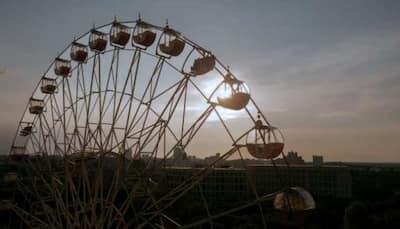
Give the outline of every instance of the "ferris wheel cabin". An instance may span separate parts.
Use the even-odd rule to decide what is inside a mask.
[[[137,44],[146,48],[150,46],[154,43],[156,37],[156,33],[152,31],[152,30],[151,26],[142,21],[138,21],[133,33],[133,37],[132,41]]]
[[[294,211],[294,212],[311,210],[315,208],[315,202],[312,196],[309,192],[304,189],[300,187],[291,187],[286,190],[276,195],[275,199],[274,200],[274,206],[275,210],[286,211]]]
[[[79,63],[83,63],[86,62],[88,55],[88,49],[87,45],[82,44],[74,41],[71,45],[70,55],[71,59]]]
[[[29,112],[32,114],[37,115],[43,113],[45,104],[44,101],[44,100],[32,98],[30,98],[29,105]]]
[[[117,22],[113,22],[110,33],[110,40],[111,44],[120,47],[124,47],[128,42],[130,38],[130,31],[129,27]]]
[[[225,97],[217,97],[218,103],[221,106],[228,109],[236,110],[240,110],[247,106],[248,103],[250,99],[250,95],[244,83],[244,82],[239,80],[229,73],[224,77],[224,90],[229,92],[229,95]]]
[[[208,55],[203,57],[195,59],[195,60],[192,67],[191,68],[191,73],[194,75],[202,75],[207,73],[212,70],[215,66],[215,57],[212,55]]]
[[[32,124],[29,124],[27,125],[22,128],[21,129],[19,135],[23,137],[30,135],[32,132],[33,127]]]
[[[163,39],[163,43],[159,44],[160,51],[170,56],[177,56],[181,54],[184,49],[185,45],[185,42],[179,38],[178,33],[173,30],[166,27],[164,30]]]
[[[62,59],[58,57],[58,58],[55,59],[54,70],[56,75],[66,77],[68,77],[70,73],[71,69],[71,62],[68,60]]]
[[[305,219],[309,213],[316,208],[315,201],[313,197],[308,191],[303,188],[299,187],[290,187],[278,193],[275,197],[273,202],[274,210],[282,217],[283,222],[287,222],[288,219],[290,219],[291,223],[302,225]]]
[[[98,31],[94,29],[92,29],[89,38],[89,45],[90,49],[96,52],[100,53],[104,51],[106,49],[107,45],[107,34],[100,31]]]
[[[57,88],[57,84],[56,79],[49,78],[43,77],[41,81],[41,86],[40,88],[42,93],[47,94],[54,94]]]
[[[249,153],[254,157],[260,159],[272,159],[278,157],[283,151],[284,146],[283,139],[279,139],[280,134],[275,127],[264,125],[261,120],[257,120],[254,129],[247,135],[246,140],[246,146]]]

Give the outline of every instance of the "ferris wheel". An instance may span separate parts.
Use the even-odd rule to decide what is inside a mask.
[[[279,129],[271,125],[253,99],[246,84],[241,80],[210,51],[197,44],[167,24],[162,28],[139,19],[135,21],[114,21],[106,25],[95,27],[72,41],[55,59],[41,78],[30,98],[19,125],[9,154],[10,159],[27,163],[31,178],[19,182],[22,198],[31,204],[15,206],[16,211],[26,224],[36,227],[73,228],[113,227],[158,228],[188,228],[206,224],[212,228],[219,218],[250,207],[257,208],[260,227],[266,227],[265,208],[262,202],[276,198],[276,193],[260,196],[253,185],[249,185],[253,195],[252,199],[215,211],[210,210],[210,201],[201,194],[200,208],[204,210],[202,217],[181,220],[175,210],[193,190],[201,189],[201,182],[217,169],[219,162],[233,158],[242,162],[242,166],[246,171],[245,159],[250,157],[269,160],[283,155],[284,139]],[[173,167],[173,154],[179,150],[194,156],[200,151],[224,152],[203,166],[194,169],[177,183],[167,188],[163,186],[168,168]],[[281,194],[280,209],[292,209],[286,196]],[[309,209],[313,204],[303,201],[299,209]],[[214,137],[222,139],[221,144],[207,144]],[[240,114],[240,124],[231,116]]]

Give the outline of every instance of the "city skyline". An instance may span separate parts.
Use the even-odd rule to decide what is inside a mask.
[[[393,1],[382,3],[358,1],[334,3],[325,1],[307,1],[291,4],[255,1],[244,4],[238,1],[222,1],[211,5],[193,1],[186,2],[176,1],[164,2],[158,1],[106,2],[70,2],[46,1],[39,5],[32,1],[26,2],[0,2],[0,23],[4,33],[0,40],[0,88],[1,92],[0,149],[2,154],[7,154],[20,117],[34,87],[54,57],[79,34],[87,31],[93,24],[100,25],[110,21],[115,15],[119,20],[135,19],[140,11],[144,20],[162,25],[168,17],[170,25],[210,50],[225,63],[231,66],[233,72],[247,82],[253,97],[272,123],[282,129],[286,139],[285,151],[296,150],[309,160],[313,154],[322,154],[327,161],[398,161],[400,129],[400,101],[400,70],[398,66],[400,41],[400,22],[398,14],[400,4]],[[218,137],[208,139],[211,144],[218,144]],[[231,118],[240,120],[240,115],[232,114]],[[208,87],[211,82],[205,82],[203,86]],[[217,153],[206,150],[211,155]]]

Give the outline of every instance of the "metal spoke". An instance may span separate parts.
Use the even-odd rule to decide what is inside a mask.
[[[258,121],[266,124],[265,130],[273,127],[249,94],[248,106],[241,107],[250,125],[245,133],[235,133],[236,123],[224,119],[222,109],[229,109],[219,102],[218,92],[226,87],[230,70],[209,51],[169,27],[164,28],[147,23],[144,28],[141,20],[120,22],[116,21],[96,27],[79,37],[64,49],[51,64],[31,95],[44,103],[42,110],[31,112],[29,103],[19,123],[10,154],[15,155],[14,150],[18,149],[31,156],[21,162],[29,171],[24,179],[18,181],[18,194],[23,201],[12,208],[21,219],[21,228],[34,224],[33,228],[168,228],[172,226],[178,228],[189,228],[204,224],[213,229],[217,219],[252,206],[258,207],[261,220],[259,227],[266,227],[263,202],[272,198],[274,194],[262,195],[258,193],[241,148],[246,146],[245,142],[250,132],[254,130],[265,146],[270,141],[279,137],[280,132],[262,133],[254,127]],[[236,207],[214,212],[201,184],[214,170],[221,161],[231,159],[234,155],[240,159],[253,195],[250,200],[238,202]],[[232,143],[220,157],[198,169],[173,187],[163,187],[170,169],[168,165],[175,165],[174,152],[181,149],[184,153],[196,145],[196,139],[202,137],[201,133],[213,132],[217,127],[205,124],[215,114],[222,136]],[[168,215],[168,210],[189,194],[191,190],[199,190],[204,217],[188,224],[184,224]],[[137,33],[146,30],[155,34],[154,44],[139,43]],[[206,57],[212,58],[213,63],[207,72],[196,71],[196,64],[203,68],[201,60]],[[45,91],[41,88],[44,79],[51,79],[56,90]],[[210,93],[198,83],[202,80],[212,82],[218,81]],[[76,47],[85,54],[81,59],[72,55]],[[64,71],[58,71],[60,58],[66,63]],[[173,39],[184,48],[164,48],[173,44]],[[288,184],[282,174],[277,172],[283,187]],[[116,36],[115,31],[123,32],[123,36]],[[205,110],[192,109],[203,106]],[[252,113],[255,108],[259,117]],[[271,158],[274,169],[278,169]],[[124,43],[124,36],[130,38]],[[88,40],[90,45],[82,44]]]

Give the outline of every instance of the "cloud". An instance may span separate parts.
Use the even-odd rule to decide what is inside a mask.
[[[247,83],[256,102],[274,125],[283,128],[294,150],[328,152],[334,158],[346,158],[346,145],[349,150],[366,150],[371,159],[375,153],[364,147],[363,141],[379,136],[384,130],[400,123],[400,71],[398,46],[400,48],[399,3],[394,1],[379,4],[356,1],[349,5],[346,1],[330,3],[317,1],[306,3],[274,3],[259,1],[252,3],[205,3],[175,1],[166,3],[139,1],[135,5],[150,22],[162,24],[167,16],[171,24],[190,38],[212,51],[226,64],[231,65],[233,72]],[[74,35],[88,30],[93,22],[106,22],[114,16],[110,10],[118,13],[118,18],[132,19],[132,10],[123,1],[119,4],[98,3],[94,9],[92,3],[86,3],[77,8],[74,2],[62,4],[64,10],[53,10],[61,8],[59,2],[28,5],[16,2],[0,8],[0,23],[6,32],[1,38],[0,47],[3,51],[0,62],[8,68],[0,77],[1,136],[11,136],[29,96],[51,58],[60,47],[71,41]],[[199,97],[194,99],[191,108],[195,118],[199,112],[197,104],[206,103]],[[394,140],[390,140],[390,149],[383,149],[387,142],[381,140],[381,151],[387,151],[387,155],[393,155],[388,151],[395,148]],[[212,88],[217,82],[207,82],[205,78],[202,88]],[[181,8],[195,8],[200,10],[183,12]],[[229,122],[244,121],[235,114],[239,118],[230,119]],[[379,141],[375,141],[374,151],[378,149]],[[342,147],[337,155],[334,147]],[[351,143],[352,137],[359,141]],[[336,146],[342,142],[347,142],[342,146]],[[210,133],[205,133],[203,141]],[[362,137],[364,133],[371,137]],[[16,62],[18,67],[12,67]]]
[[[289,47],[283,50],[280,54],[276,51],[277,60],[274,61],[274,52],[270,58],[249,61],[250,68],[243,70],[245,75],[254,76],[247,82],[255,93],[256,101],[261,103],[263,107],[285,107],[296,120],[301,113],[308,114],[310,124],[315,119],[323,119],[328,122],[335,118],[346,118],[359,121],[365,124],[364,120],[368,119],[370,121],[379,119],[379,114],[385,113],[393,117],[400,108],[400,103],[398,99],[400,95],[400,68],[397,63],[398,57],[396,53],[397,48],[400,44],[399,32],[387,31],[385,38],[375,34],[369,35],[363,34],[350,37],[337,43],[330,44],[326,47]],[[387,125],[389,120],[380,119],[381,123]],[[389,121],[400,123],[399,118]]]

